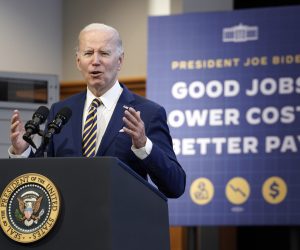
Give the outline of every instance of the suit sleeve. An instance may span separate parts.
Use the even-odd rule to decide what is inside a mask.
[[[168,198],[177,198],[183,194],[185,189],[186,181],[186,176],[185,172],[177,160],[175,154],[173,150],[172,141],[167,123],[166,114],[164,108],[160,107],[150,120],[149,124],[146,124],[146,134],[148,138],[152,141],[153,145],[151,153],[143,160],[143,164],[151,179],[161,192],[165,194]]]

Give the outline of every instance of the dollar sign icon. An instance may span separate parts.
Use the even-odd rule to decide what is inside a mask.
[[[272,199],[276,199],[276,198],[279,194],[279,186],[277,182],[275,181],[271,184],[270,189],[271,190],[269,194],[274,198]]]
[[[276,204],[280,203],[286,198],[287,192],[287,187],[286,183],[282,178],[277,176],[275,176],[268,178],[264,183],[262,189],[262,194],[264,198],[268,203],[272,204]]]

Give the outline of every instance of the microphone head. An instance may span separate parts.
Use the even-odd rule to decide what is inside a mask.
[[[63,124],[67,123],[70,118],[72,115],[72,110],[68,107],[63,107],[57,114],[55,118],[55,119],[57,118],[61,119]]]
[[[45,106],[40,106],[35,112],[32,117],[33,120],[36,116],[37,117],[41,120],[40,121],[41,124],[45,122],[47,118],[49,113],[49,109]]]
[[[63,107],[56,115],[54,120],[48,125],[48,130],[46,134],[44,136],[44,144],[47,145],[50,141],[53,135],[56,134],[60,133],[62,126],[63,125],[68,122],[68,121],[72,115],[72,110],[68,107]]]

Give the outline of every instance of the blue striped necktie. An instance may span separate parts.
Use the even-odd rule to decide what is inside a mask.
[[[97,108],[101,105],[101,101],[95,98],[92,103],[87,116],[84,126],[82,138],[82,142],[83,156],[88,157],[94,157],[96,154],[96,148],[97,128]]]

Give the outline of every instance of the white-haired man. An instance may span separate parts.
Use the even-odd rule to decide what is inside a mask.
[[[178,162],[172,147],[172,141],[166,119],[166,113],[164,108],[153,102],[131,92],[123,85],[118,82],[118,74],[121,69],[124,59],[124,53],[121,39],[117,29],[103,24],[95,23],[87,26],[80,31],[78,48],[76,54],[77,67],[87,84],[87,90],[55,104],[51,108],[48,121],[52,121],[56,113],[63,107],[69,107],[72,111],[72,116],[60,134],[52,136],[47,155],[55,157],[78,156],[78,157],[109,156],[117,157],[145,179],[149,176],[161,192],[168,197],[176,198],[184,193],[186,176],[184,171]],[[30,155],[31,150],[29,146],[22,138],[24,131],[19,112],[15,111],[12,117],[11,136],[12,146],[9,151],[11,155]],[[89,125],[94,118],[96,119],[95,125]],[[93,114],[93,119],[89,118]]]

